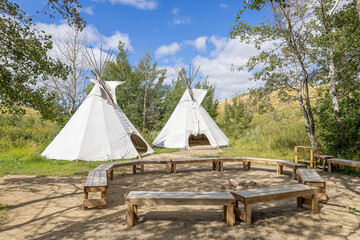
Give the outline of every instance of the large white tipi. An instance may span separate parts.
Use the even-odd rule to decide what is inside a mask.
[[[184,74],[182,74],[178,71],[179,75],[185,82],[187,88],[171,116],[159,134],[153,142],[153,145],[157,147],[168,148],[178,148],[191,149],[191,146],[202,145],[210,145],[216,148],[229,145],[229,140],[213,120],[201,104],[208,90],[198,89],[191,89],[190,85],[196,74],[193,77],[189,72],[190,78],[185,79]]]
[[[134,158],[143,155],[153,153],[153,149],[149,146],[119,107],[116,102],[115,89],[121,82],[110,81],[104,82],[101,77],[109,59],[107,57],[99,68],[95,68],[95,62],[88,59],[97,76],[97,80],[91,79],[95,85],[90,93],[70,120],[50,144],[41,155],[49,159],[66,160],[104,161],[109,160]],[[87,57],[90,58],[89,52]],[[100,62],[102,61],[100,56]]]

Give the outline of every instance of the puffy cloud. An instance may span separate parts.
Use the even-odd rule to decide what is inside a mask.
[[[219,38],[212,35],[208,40],[214,45],[215,49],[210,54],[210,56],[204,56],[198,55],[192,59],[192,63],[196,66],[200,66],[200,73],[205,76],[209,76],[209,82],[217,84],[217,93],[221,99],[232,97],[234,91],[239,92],[248,92],[248,89],[255,86],[255,83],[248,81],[252,74],[244,70],[239,72],[232,69],[232,65],[239,66],[245,65],[250,57],[255,55],[259,52],[252,46],[244,43],[240,43],[238,39]]]
[[[168,45],[163,45],[158,48],[155,52],[155,54],[156,58],[160,58],[165,56],[172,55],[176,54],[181,48],[179,44],[176,42],[175,42]]]
[[[206,42],[208,38],[207,36],[203,36],[199,37],[193,41],[187,41],[185,42],[192,45],[199,51],[205,52],[207,49],[207,47]]]
[[[113,4],[120,4],[134,7],[138,9],[145,10],[152,10],[157,8],[158,6],[158,2],[155,0],[108,0]]]
[[[117,31],[112,35],[108,36],[102,35],[94,25],[89,25],[83,30],[82,34],[86,39],[86,45],[91,45],[97,47],[103,46],[103,48],[109,48],[116,49],[118,45],[119,40],[125,43],[125,47],[130,51],[134,50],[131,45],[130,39],[128,34]],[[71,32],[71,27],[64,23],[59,25],[53,24],[37,23],[36,27],[41,30],[43,30],[48,34],[52,35],[54,41],[63,41],[68,32]]]

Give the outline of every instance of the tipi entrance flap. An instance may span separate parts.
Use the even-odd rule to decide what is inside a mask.
[[[199,135],[190,134],[188,138],[188,145],[190,148],[195,146],[210,145],[211,145],[209,140],[205,134],[197,134]]]
[[[147,153],[148,149],[148,147],[146,143],[137,135],[136,134],[132,134],[131,133],[130,138],[135,148],[139,154],[140,155],[145,154],[143,153]]]

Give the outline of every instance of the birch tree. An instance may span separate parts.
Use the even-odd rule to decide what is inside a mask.
[[[313,80],[313,71],[309,53],[309,47],[307,39],[312,36],[312,29],[307,26],[311,20],[309,13],[310,6],[308,1],[302,0],[300,1],[292,0],[287,2],[279,1],[271,1],[262,6],[266,6],[271,13],[267,22],[252,25],[246,22],[242,19],[243,13],[248,9],[260,9],[250,4],[245,5],[244,9],[240,10],[235,24],[230,33],[233,38],[237,37],[242,41],[253,44],[259,49],[266,44],[266,47],[259,55],[252,57],[245,66],[250,71],[254,73],[252,79],[264,81],[264,86],[257,91],[265,93],[277,92],[282,99],[295,99],[289,93],[293,89],[296,93],[295,98],[298,101],[300,109],[303,115],[307,134],[310,142],[313,147],[317,147],[317,143],[315,133],[315,126],[309,90],[309,86]]]
[[[55,41],[55,42],[60,54],[59,58],[67,65],[71,67],[71,73],[68,75],[66,80],[58,79],[60,78],[53,77],[48,81],[43,81],[44,86],[58,97],[61,109],[71,117],[80,105],[86,96],[86,91],[88,84],[85,78],[85,76],[88,71],[88,67],[85,60],[83,58],[81,49],[85,46],[86,40],[86,36],[76,27],[70,27],[65,30],[64,35]]]

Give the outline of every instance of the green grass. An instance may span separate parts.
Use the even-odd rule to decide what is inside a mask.
[[[154,154],[169,153],[177,152],[181,150],[182,149],[173,149],[157,148],[152,149],[154,150]]]

